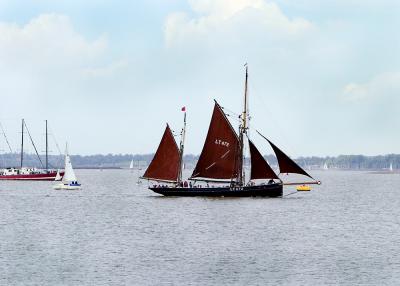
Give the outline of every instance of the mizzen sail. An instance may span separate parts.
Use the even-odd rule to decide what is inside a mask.
[[[261,154],[251,140],[248,140],[249,144],[250,153],[251,161],[251,169],[250,178],[251,180],[260,179],[279,179],[279,178],[269,165]]]
[[[160,181],[164,181],[175,182],[178,180],[180,155],[179,150],[171,130],[169,126],[167,125],[164,133],[158,148],[149,166],[143,176],[143,178]]]
[[[220,105],[216,101],[214,108],[208,132],[203,148],[196,166],[190,179],[202,179],[211,181],[214,180],[230,180],[238,178],[238,164],[237,164],[239,148],[239,139],[233,128],[227,118]]]
[[[304,175],[310,177],[311,179],[315,179],[304,170],[295,162],[291,159],[282,151],[268,139],[260,133],[257,131],[259,135],[263,137],[264,139],[268,141],[272,148],[277,158],[278,163],[280,171],[280,173],[294,173]]]

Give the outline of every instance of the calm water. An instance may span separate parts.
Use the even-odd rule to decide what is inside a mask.
[[[373,174],[358,172],[314,172],[315,176],[322,180],[323,184],[310,193],[300,193],[280,199],[256,198],[217,199],[203,198],[169,198],[157,196],[148,190],[145,182],[142,187],[135,186],[136,174],[126,170],[76,170],[85,188],[81,191],[53,191],[51,182],[0,182],[0,285],[400,285],[400,174]],[[285,190],[288,194],[293,191],[293,187]]]

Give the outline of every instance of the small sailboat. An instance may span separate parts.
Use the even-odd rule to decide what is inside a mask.
[[[247,86],[248,72],[246,64],[245,92],[244,97],[244,107],[240,118],[240,124],[238,132],[236,132],[227,117],[222,106],[215,102],[210,124],[203,148],[192,175],[188,178],[189,182],[182,180],[183,159],[186,128],[186,108],[181,108],[184,113],[184,120],[179,148],[176,142],[173,133],[168,124],[167,125],[157,150],[142,178],[158,182],[148,188],[154,192],[166,196],[203,196],[250,197],[254,196],[269,197],[281,197],[283,193],[283,185],[292,185],[320,184],[267,138],[257,131],[257,133],[269,143],[277,158],[280,174],[294,173],[306,176],[313,180],[312,182],[285,183],[281,179],[269,165],[249,137],[248,126],[249,117],[248,112]],[[249,181],[245,180],[244,147],[245,142],[249,144],[251,170]],[[203,184],[196,184],[203,181]]]
[[[65,171],[64,175],[62,179],[62,182],[53,186],[53,189],[58,190],[77,190],[81,189],[81,184],[79,183],[78,182],[74,171],[72,165],[69,154],[68,153],[68,149],[66,146],[65,159]]]
[[[131,173],[134,167],[134,163],[133,158],[130,163],[129,169],[131,170]]]
[[[390,163],[389,171],[392,172],[393,172],[393,163]]]
[[[57,173],[55,178],[54,181],[61,181],[62,179],[62,177],[59,170],[57,170]]]
[[[325,162],[323,166],[323,170],[328,170],[329,168],[327,163]]]

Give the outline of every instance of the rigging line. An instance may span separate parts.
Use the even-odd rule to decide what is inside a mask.
[[[298,193],[297,191],[295,192],[294,192],[281,196],[284,197]]]
[[[307,166],[306,162],[305,158],[306,160],[306,156],[301,156],[299,157],[295,160],[293,161],[303,161],[304,165]],[[255,131],[263,137],[266,138],[262,135],[261,134],[258,130],[259,130],[259,129],[251,127],[249,127],[249,131],[250,129],[254,131]],[[291,151],[292,147],[291,149],[289,145],[289,152],[291,152]]]
[[[38,158],[42,167],[43,169],[44,167],[44,166],[38,152],[36,147],[32,138],[29,130],[25,121],[24,120],[24,124],[30,139],[35,151]]]
[[[7,144],[11,153],[13,153],[13,151],[7,137],[4,129],[2,124],[1,123],[0,121],[0,126],[4,137]]]
[[[59,153],[59,155],[63,156],[61,155],[63,155],[56,139],[52,130],[50,126],[48,127],[50,131],[50,135],[51,135],[53,139],[57,149]]]
[[[220,106],[222,107],[221,108],[224,112],[225,113],[230,115],[234,115],[234,116],[238,117],[241,115],[238,113],[234,112],[234,111],[229,109],[225,107]],[[228,112],[225,112],[226,111]]]
[[[292,151],[296,149],[289,143],[291,142],[283,131],[282,125],[279,120],[277,120],[275,116],[271,116],[267,118],[269,119],[268,120],[274,124],[274,126],[278,127],[279,133],[280,135],[283,139],[286,145],[286,149],[291,153],[295,153]],[[262,96],[259,96],[257,92],[254,92],[254,83],[250,83],[251,87],[252,91],[253,89],[252,97],[256,99],[260,102],[261,102],[262,106],[263,109],[266,110],[265,114],[274,114],[269,107],[265,102]]]

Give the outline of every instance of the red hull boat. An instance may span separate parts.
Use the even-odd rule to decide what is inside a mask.
[[[0,180],[20,180],[39,181],[54,181],[57,175],[57,171],[49,171],[47,172],[40,173],[22,174],[14,174],[0,175]],[[61,178],[64,174],[64,172],[60,172],[60,173]]]
[[[47,120],[45,121],[46,125],[46,149],[45,164],[43,164],[33,140],[24,119],[22,119],[22,129],[20,161],[20,168],[11,167],[0,169],[0,180],[18,180],[41,181],[54,181],[57,177],[57,180],[61,179],[64,175],[64,172],[62,172],[49,168],[48,155],[48,135]],[[24,135],[27,131],[27,135],[28,134],[42,168],[38,169],[33,167],[24,167]],[[1,125],[0,125],[8,145],[12,154],[12,150],[8,142],[7,138]]]

